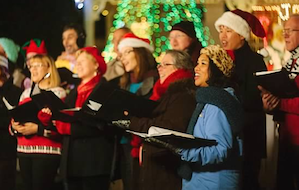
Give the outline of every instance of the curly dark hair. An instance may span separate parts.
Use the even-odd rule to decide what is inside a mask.
[[[213,86],[222,88],[231,87],[237,90],[237,84],[235,79],[236,79],[235,71],[234,73],[233,71],[231,77],[228,77],[224,75],[222,71],[220,71],[220,70],[213,61],[209,57],[209,78],[207,82],[207,83],[209,86]]]

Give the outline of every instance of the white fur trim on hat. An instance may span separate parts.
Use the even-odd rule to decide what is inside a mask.
[[[135,38],[123,38],[125,39],[121,40],[118,46],[118,50],[120,51],[123,47],[132,47],[136,48],[143,47],[147,49],[151,52],[155,51],[154,50],[154,48],[148,43],[142,40]]]
[[[215,23],[215,27],[218,32],[220,31],[220,26],[222,25],[230,28],[242,36],[247,40],[245,41],[249,41],[250,37],[250,32],[251,30],[247,22],[241,17],[236,14],[233,13],[229,11],[227,12],[225,12],[220,18],[219,17]]]
[[[0,66],[3,66],[8,69],[8,59],[3,56],[0,55]]]

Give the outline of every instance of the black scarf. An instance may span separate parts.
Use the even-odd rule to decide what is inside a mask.
[[[237,99],[236,99],[228,92],[221,88],[215,87],[202,87],[197,89],[196,96],[197,105],[193,113],[192,117],[190,121],[187,129],[187,133],[193,134],[194,128],[199,116],[203,109],[206,104],[211,104],[216,106],[222,110],[226,116],[231,127],[234,140],[237,136],[242,139],[241,135],[243,124],[243,109],[241,105]],[[182,161],[180,166],[178,169],[178,175],[187,180],[191,180],[193,170],[196,170],[201,167],[201,163],[191,163],[186,161]],[[209,126],[212,127],[214,126]]]
[[[226,116],[231,127],[233,135],[239,135],[242,129],[243,123],[243,110],[238,100],[236,99],[226,91],[223,89],[216,87],[202,87],[197,89],[196,96],[197,103],[198,103],[190,121],[187,129],[187,133],[192,134],[199,115],[202,111],[204,107],[205,104],[211,104],[216,106],[222,110]]]

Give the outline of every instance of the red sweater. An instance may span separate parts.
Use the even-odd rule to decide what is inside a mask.
[[[48,138],[41,136],[34,135],[33,137],[27,138],[23,136],[17,137],[18,141],[17,151],[20,153],[27,153],[32,154],[30,153],[47,154],[56,154],[60,155],[61,153],[61,143],[59,142],[54,141]],[[31,101],[31,99],[29,96],[30,89],[26,89],[21,96],[20,101],[20,105],[26,102]],[[54,92],[60,99],[65,98],[66,94],[64,90],[60,87],[56,87],[56,88],[49,89]]]
[[[281,125],[280,132],[280,136],[281,140],[286,141],[288,141],[295,145],[299,145],[299,96],[295,98],[281,99],[280,107],[279,109],[284,112],[284,121]],[[299,87],[299,77],[298,75],[295,79],[298,89]]]

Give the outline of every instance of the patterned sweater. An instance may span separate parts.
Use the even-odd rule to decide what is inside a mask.
[[[17,150],[19,154],[20,153],[33,154],[33,153],[38,154],[53,154],[60,155],[61,153],[61,143],[59,142],[43,136],[40,136],[36,134],[37,135],[29,136],[31,137],[25,136],[17,136],[18,142]],[[30,95],[31,87],[30,89],[26,89],[21,95],[19,105],[23,104],[26,102],[31,101]],[[66,95],[65,90],[60,87],[55,87],[55,88],[48,89],[52,91],[52,92],[61,99],[65,98]]]

